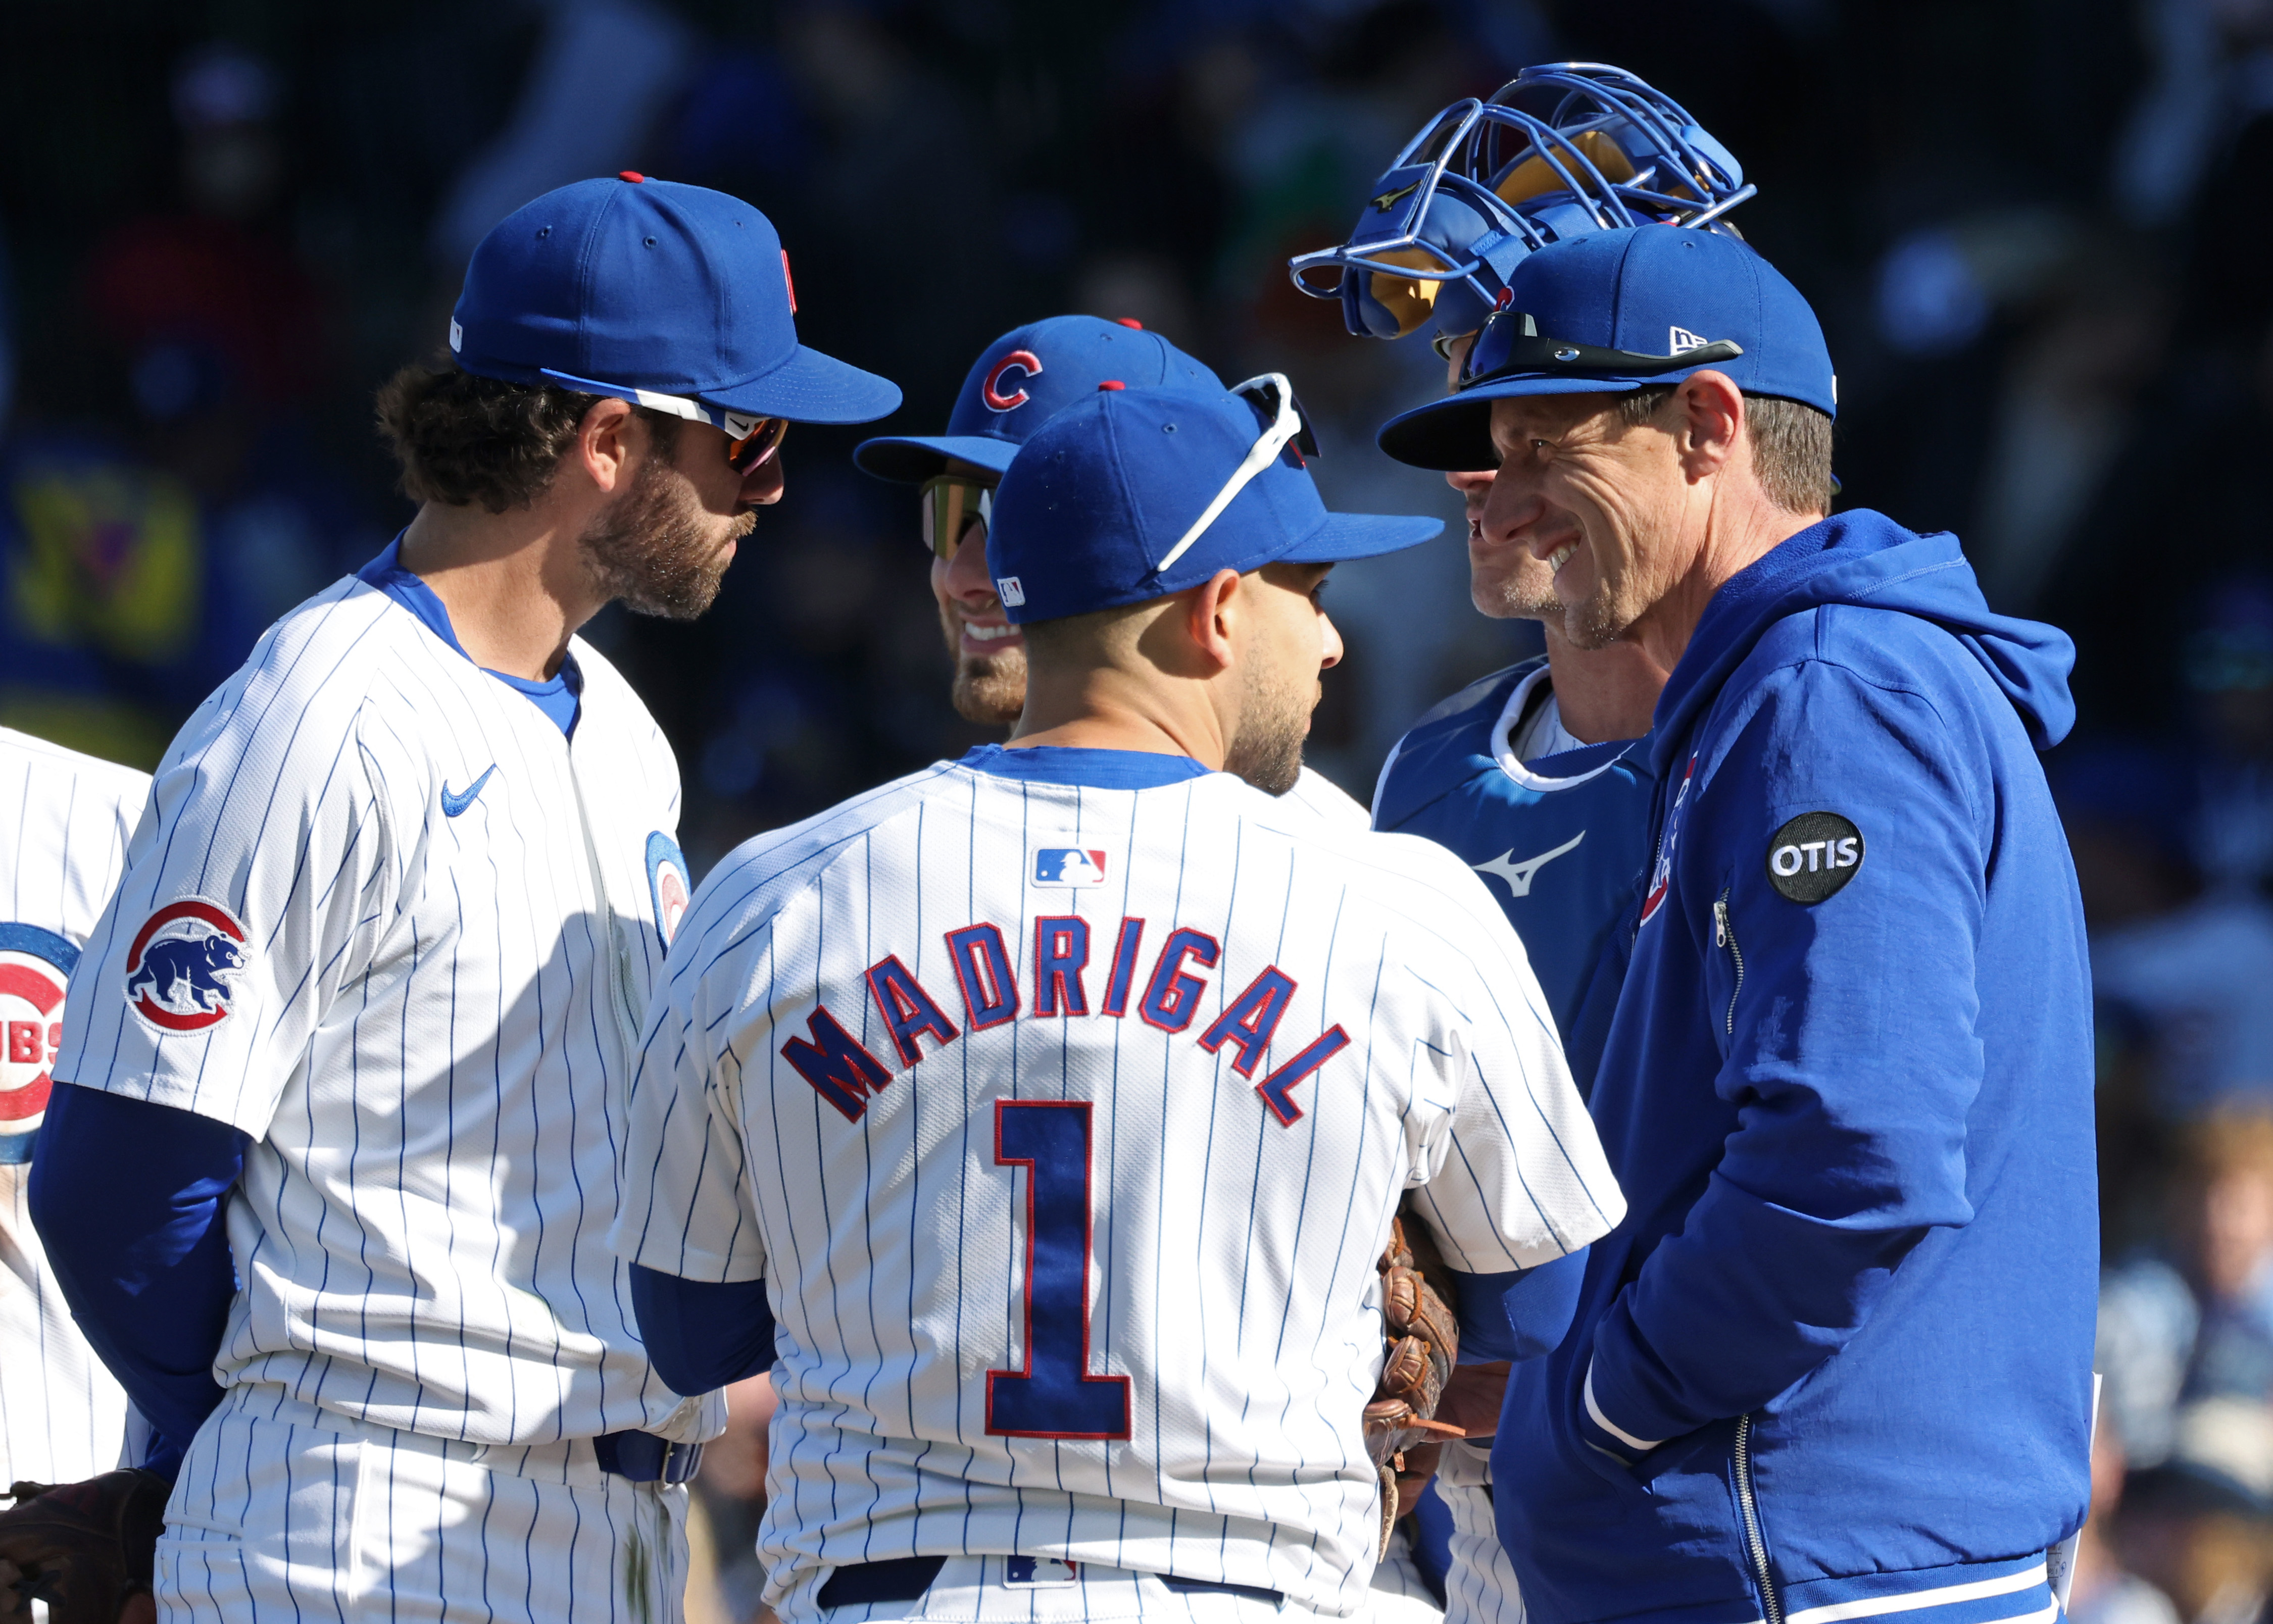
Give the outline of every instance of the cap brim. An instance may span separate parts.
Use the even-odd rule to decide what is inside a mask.
[[[861,441],[853,453],[854,464],[865,473],[891,483],[916,484],[944,472],[948,460],[956,459],[976,465],[997,474],[1007,472],[1019,447],[1014,442],[971,435],[934,437],[885,437]]]
[[[1649,384],[1679,382],[1687,372],[1647,379],[1573,377],[1564,374],[1525,376],[1499,379],[1403,413],[1383,426],[1376,439],[1381,452],[1408,466],[1443,471],[1469,471],[1495,468],[1501,459],[1489,434],[1491,400],[1534,395],[1632,393]]]
[[[784,417],[796,423],[827,424],[864,423],[883,417],[897,408],[903,397],[900,388],[889,381],[801,345],[785,363],[762,376],[726,389],[703,391],[699,398],[707,402],[740,414]]]
[[[1294,563],[1332,563],[1374,557],[1403,550],[1434,538],[1444,529],[1444,520],[1420,516],[1355,514],[1330,513],[1324,526],[1284,552],[1277,555],[1275,561]]]

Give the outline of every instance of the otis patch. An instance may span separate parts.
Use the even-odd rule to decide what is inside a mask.
[[[51,1065],[61,1041],[64,1000],[68,977],[79,957],[79,950],[62,936],[35,926],[0,921],[0,1165],[27,1163],[51,1092]]]
[[[180,1034],[199,1032],[218,1025],[232,1013],[236,991],[231,984],[246,965],[245,930],[225,908],[204,899],[190,898],[167,905],[152,915],[135,936],[126,962],[126,999],[137,1015],[161,1032]]]
[[[1812,812],[1793,818],[1770,836],[1766,864],[1770,882],[1780,894],[1796,902],[1811,905],[1825,901],[1845,886],[1859,870],[1864,855],[1864,840],[1857,826],[1842,815],[1828,812]]]

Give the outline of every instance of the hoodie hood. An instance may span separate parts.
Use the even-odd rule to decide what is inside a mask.
[[[2068,684],[2075,653],[2069,636],[2050,625],[1998,614],[1991,610],[1954,533],[1917,535],[1873,510],[1862,509],[1834,515],[1797,534],[1727,582],[1714,596],[1661,695],[1655,713],[1653,766],[1662,778],[1672,756],[1683,749],[1692,725],[1774,621],[1820,605],[1839,603],[1904,612],[1941,626],[1964,646],[2020,714],[2037,751],[2057,745],[2074,722],[2074,707]]]

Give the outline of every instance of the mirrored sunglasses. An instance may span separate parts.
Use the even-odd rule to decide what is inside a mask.
[[[1514,374],[1552,374],[1567,371],[1575,376],[1648,377],[1734,360],[1744,353],[1741,345],[1726,340],[1697,344],[1676,354],[1660,355],[1619,350],[1541,335],[1531,315],[1504,307],[1487,319],[1461,363],[1456,388],[1462,391]]]
[[[774,416],[750,418],[729,413],[724,429],[730,438],[727,448],[727,463],[736,473],[746,475],[767,462],[779,449],[784,438],[790,420]]]
[[[925,481],[920,489],[921,524],[926,546],[939,558],[945,560],[953,558],[965,531],[972,522],[991,522],[993,484],[962,474],[941,474]]]

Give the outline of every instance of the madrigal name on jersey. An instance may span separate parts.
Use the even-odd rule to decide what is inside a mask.
[[[1079,915],[1047,915],[1032,923],[1032,1007],[1025,1009],[1002,925],[983,920],[945,933],[944,942],[967,1029],[979,1032],[1017,1019],[1071,1019],[1092,1014],[1088,986],[1091,924]],[[791,1037],[780,1051],[791,1067],[849,1120],[859,1120],[870,1096],[891,1082],[891,1071],[854,1037],[824,1003],[813,1012],[806,1037]],[[1167,1034],[1185,1033],[1194,1025],[1207,985],[1200,972],[1217,967],[1223,949],[1216,936],[1203,929],[1182,925],[1169,931],[1152,962],[1135,1008],[1143,1022]],[[912,1067],[921,1059],[926,1038],[941,1047],[957,1041],[963,1030],[897,955],[888,955],[866,969],[864,986],[900,1065]],[[1231,1048],[1231,1065],[1242,1077],[1252,1078],[1272,1048],[1299,984],[1273,963],[1262,969],[1197,1036],[1198,1048],[1212,1054]],[[1279,1123],[1289,1126],[1303,1115],[1293,1090],[1351,1042],[1343,1026],[1335,1023],[1257,1081],[1255,1089]],[[1118,1020],[1129,1014],[1148,923],[1140,917],[1120,919],[1096,1012]]]

